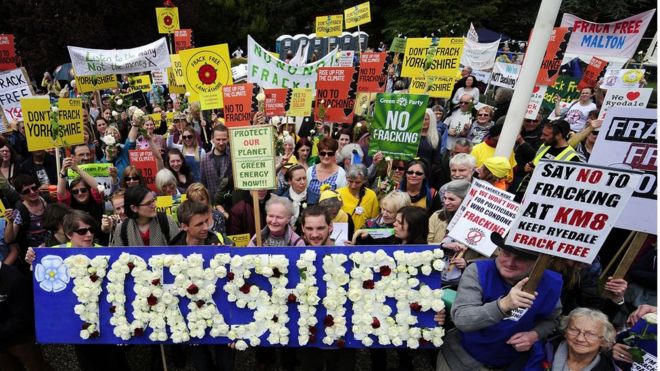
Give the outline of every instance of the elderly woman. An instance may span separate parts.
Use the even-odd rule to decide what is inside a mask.
[[[349,168],[346,176],[348,185],[337,190],[342,199],[342,209],[352,218],[355,230],[363,227],[368,219],[378,216],[379,212],[379,203],[375,192],[367,187],[367,168],[361,164],[355,164]]]
[[[155,180],[155,184],[160,196],[166,196],[168,195],[173,196],[181,196],[177,186],[177,180],[174,174],[170,170],[166,169],[161,169],[156,175]]]
[[[303,240],[299,235],[294,232],[289,223],[293,214],[293,207],[291,201],[283,197],[273,195],[266,203],[266,227],[256,233],[261,233],[263,246],[275,247],[282,246],[306,246]],[[249,242],[248,247],[252,247],[256,246],[256,234]]]
[[[467,139],[475,145],[481,143],[489,132],[489,130],[495,123],[493,120],[494,110],[489,106],[484,106],[477,111],[477,117],[473,122],[471,126],[467,135]]]
[[[606,351],[614,345],[616,332],[606,315],[599,311],[587,308],[576,308],[563,318],[560,327],[564,334],[564,340],[555,346],[553,358],[552,370],[616,370],[615,365]]]
[[[411,204],[410,196],[405,192],[398,190],[394,190],[383,197],[380,201],[380,213],[377,217],[367,220],[365,224],[366,228],[392,228],[397,212],[402,208]]]
[[[346,185],[346,177],[345,170],[338,166],[335,158],[338,147],[338,143],[332,138],[324,137],[319,142],[317,146],[320,163],[311,167],[307,170],[308,188],[308,200],[310,204],[316,204],[319,199],[322,185],[327,184],[334,190]]]

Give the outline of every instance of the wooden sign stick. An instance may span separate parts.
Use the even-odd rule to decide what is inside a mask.
[[[523,291],[528,292],[526,293],[534,294],[546,268],[548,267],[552,259],[552,256],[545,254],[540,254],[537,259],[533,268],[529,275],[529,279],[523,287]]]
[[[632,265],[640,250],[642,248],[648,237],[648,233],[637,232],[626,252],[624,256],[612,277],[616,279],[625,277],[627,273]]]
[[[262,246],[261,224],[258,193],[257,191],[251,191],[253,203],[254,216],[255,220],[255,228],[256,242],[256,246]]]
[[[621,253],[627,250],[629,246],[637,232],[630,232],[628,236],[611,260],[607,266],[602,272],[600,276],[600,280],[603,280],[608,274],[615,263],[615,262],[619,260]]]

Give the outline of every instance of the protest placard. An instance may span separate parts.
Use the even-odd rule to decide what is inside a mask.
[[[624,62],[633,56],[656,10],[653,9],[618,21],[607,23],[597,23],[584,20],[569,13],[564,13],[562,18],[561,27],[573,27],[573,32],[570,38],[566,52],[566,57],[571,58],[580,57],[587,63],[594,55],[607,61],[616,60]]]
[[[343,29],[343,15],[339,14],[340,15],[334,15],[320,16],[316,17],[316,25],[315,29],[316,37],[324,37],[341,36]]]
[[[168,78],[167,77],[168,85],[168,89],[170,93],[175,94],[185,94],[186,90],[184,85],[181,85],[177,84],[176,79],[175,72],[173,68],[168,66],[167,70]]]
[[[246,247],[249,243],[251,236],[248,232],[244,234],[232,235],[226,236],[230,239],[231,239],[234,244],[234,246],[239,247]]]
[[[145,184],[152,192],[158,192],[155,183],[155,177],[158,170],[155,158],[151,150],[129,150],[129,158],[130,164],[136,167],[142,176],[145,182]]]
[[[264,89],[265,98],[264,105],[264,111],[265,115],[269,117],[276,116],[285,116],[289,107],[291,98],[291,89]]]
[[[115,89],[118,85],[116,75],[102,75],[80,76],[75,77],[76,82],[78,91],[83,93],[92,92],[99,90],[110,89]]]
[[[401,71],[401,77],[420,77],[424,76],[425,63],[428,49],[431,44],[431,38],[408,38],[406,41],[406,46]]]
[[[628,170],[609,168],[574,162],[547,161],[543,159],[536,167],[531,178],[516,220],[506,238],[506,244],[538,253],[542,253],[589,264],[593,262],[609,233],[629,200],[641,177],[641,173]]]
[[[354,114],[360,116],[366,115],[368,110],[371,106],[374,101],[375,103],[376,95],[379,93],[374,93],[358,92],[356,96],[354,108]]]
[[[454,77],[459,75],[459,66],[463,50],[464,42],[464,38],[440,38],[431,63],[427,67],[428,76],[437,77],[441,76],[446,77]]]
[[[153,84],[158,85],[168,85],[168,76],[166,71],[162,71],[154,70],[155,71],[151,71],[151,79]]]
[[[221,95],[221,91],[222,87],[233,83],[231,71],[231,64],[227,44],[219,44],[211,46],[184,50],[179,53],[181,59],[185,84],[187,91],[194,95],[198,96],[205,95],[205,97],[217,93],[216,97]]]
[[[170,55],[171,64],[171,68],[174,74],[174,78],[173,81],[177,84],[175,85],[185,86],[185,79],[183,65],[181,61],[181,58],[179,54]]]
[[[75,98],[71,99],[67,98],[60,98],[55,108],[51,108],[50,100],[46,97],[30,97],[21,99],[21,107],[24,113],[25,133],[29,152],[65,146],[80,144],[84,142],[82,111],[82,103],[81,99]]]
[[[636,186],[632,197],[626,206],[621,216],[616,222],[615,227],[654,234],[657,232],[657,110],[622,107],[613,107],[609,111],[600,131],[589,160],[590,164],[643,171],[642,179]]]
[[[31,85],[30,86],[27,71],[23,68],[17,69],[5,72],[0,72],[0,107],[2,107],[2,112],[7,122],[11,122],[12,120],[23,121],[20,102],[21,98],[26,97],[30,97],[34,95]],[[7,128],[3,128],[3,133]]]
[[[355,93],[357,73],[356,69],[352,67],[324,67],[318,69],[318,75],[316,87],[317,91],[316,98],[318,103],[315,108],[315,120],[324,121],[339,123],[352,123],[353,117],[353,110],[355,98]],[[324,111],[324,116],[320,113]]]
[[[222,90],[224,103],[224,118],[226,127],[246,126],[250,126],[253,115],[252,107],[255,94],[254,93],[256,88],[258,93],[258,87],[251,83],[239,84],[224,86]]]
[[[169,52],[166,40],[164,37],[152,43],[142,46],[130,49],[115,49],[111,50],[93,49],[79,47],[67,46],[73,67],[78,76],[120,74],[124,74],[151,71],[152,70],[163,70],[170,66]]]
[[[394,37],[388,51],[390,52],[401,53],[405,53],[406,39],[402,37]]]
[[[232,160],[234,185],[236,189],[248,190],[271,189],[277,188],[277,183],[275,169],[275,159],[273,126],[269,125],[259,125],[243,128],[230,128],[229,135]]]
[[[451,98],[451,94],[454,84],[458,80],[454,77],[446,77],[438,76],[440,77],[423,76],[421,77],[413,78],[408,91],[412,94],[427,94],[432,98]]]
[[[129,88],[134,91],[139,90],[145,93],[150,92],[151,88],[151,79],[150,75],[141,75],[137,76],[129,76],[128,79],[129,84]]]
[[[535,85],[532,92],[524,118],[532,120],[536,120],[537,116],[542,104],[543,98],[548,87],[544,85],[541,86]]]
[[[369,2],[365,2],[344,10],[345,24],[346,29],[352,28],[364,24],[371,22],[370,7]]]
[[[369,144],[369,155],[373,155],[378,151],[382,152],[384,156],[388,156],[394,159],[409,160],[417,156],[417,152],[421,138],[421,132],[428,100],[428,95],[401,94],[379,93],[376,98],[371,138]]]
[[[615,88],[611,89],[608,89],[599,113],[599,119],[605,119],[608,111],[614,107],[641,108],[646,108],[651,96],[653,89],[651,88],[646,88],[626,89]]]
[[[354,63],[355,52],[351,50],[344,50],[339,52],[338,63],[338,67],[353,67]]]
[[[568,27],[557,27],[553,28],[541,66],[537,76],[536,84],[541,85],[552,85],[559,75],[563,58],[571,33]]]
[[[604,89],[619,88],[638,88],[642,79],[644,78],[645,73],[645,69],[612,69],[608,68],[604,74],[600,88]]]
[[[286,115],[294,117],[303,117],[310,116],[312,111],[312,106],[313,94],[312,89],[308,88],[295,88],[291,89],[290,88],[291,96],[289,108]]]
[[[514,89],[516,83],[520,73],[522,66],[518,64],[497,62],[496,61],[491,78],[490,84],[494,86],[498,86],[507,88]]]
[[[248,70],[247,81],[255,83],[264,88],[308,88],[315,89],[318,67],[337,66],[337,48],[335,48],[322,58],[316,62],[299,66],[293,66],[288,64],[284,61],[275,57],[268,51],[257,43],[252,37],[248,35]]]
[[[493,68],[498,48],[500,41],[499,39],[490,43],[481,43],[465,38],[463,51],[460,64],[463,66],[468,66],[476,70],[489,70]]]
[[[156,7],[156,13],[158,28],[158,32],[161,34],[170,34],[179,28],[179,16],[177,7]]]
[[[570,104],[575,100],[579,98],[580,92],[577,87],[579,79],[567,76],[559,76],[552,86],[548,86],[544,95],[543,100],[542,107],[547,110],[550,111],[554,110],[555,105],[554,100],[554,96],[557,95],[560,97],[562,103]]]
[[[91,176],[94,177],[98,185],[103,187],[103,194],[107,197],[111,196],[112,192],[112,179],[110,175],[109,169],[113,166],[111,163],[93,163],[89,164],[82,164],[78,165],[79,169],[84,171]],[[79,177],[78,173],[68,168],[67,174],[67,178],[69,182]]]
[[[357,88],[357,92],[385,92],[387,77],[387,60],[386,62],[387,52],[363,52],[360,56],[359,74]]]
[[[473,179],[471,186],[466,196],[459,207],[454,216],[447,226],[447,230],[453,229],[455,225],[462,217],[463,213],[467,208],[467,206],[470,202],[473,196],[477,194],[482,190],[495,195],[502,198],[512,201],[514,199],[514,195],[510,193],[503,191],[484,181],[477,179]]]
[[[122,248],[104,247],[55,249],[37,247],[33,278],[36,334],[38,343],[99,344],[130,344],[189,343],[210,344],[235,343],[237,349],[245,349],[248,342],[252,346],[263,346],[355,348],[369,347],[433,348],[442,345],[444,329],[433,320],[435,314],[444,308],[441,272],[444,268],[442,249],[425,246],[361,246],[300,248],[203,246],[127,247]],[[394,331],[398,336],[390,338],[388,334]],[[395,285],[401,289],[387,290]]]
[[[603,75],[608,64],[608,62],[596,57],[592,57],[590,62],[583,74],[582,78],[578,84],[578,90],[582,90],[586,87],[590,87],[592,88],[596,87],[598,81]]]
[[[512,200],[512,194],[504,195],[501,190],[483,187],[471,187],[470,194],[471,196],[455,223],[449,231],[449,236],[485,256],[490,257],[497,247],[490,239],[491,233],[495,232],[503,236],[507,233],[517,216],[518,209],[520,205]]]
[[[16,56],[14,40],[14,34],[0,34],[0,71],[11,70],[17,68],[16,61]]]
[[[179,29],[174,31],[174,45],[175,53],[179,53],[180,51],[193,48],[192,29]]]

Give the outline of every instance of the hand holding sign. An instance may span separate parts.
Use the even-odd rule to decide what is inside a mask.
[[[519,308],[527,308],[531,307],[536,297],[536,292],[535,294],[531,294],[523,291],[523,287],[529,279],[528,277],[521,279],[514,287],[513,286],[507,295],[499,300],[499,305],[502,311],[506,313]]]

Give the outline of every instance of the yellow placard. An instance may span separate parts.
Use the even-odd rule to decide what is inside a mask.
[[[428,50],[432,40],[428,38],[407,38],[406,45],[401,72],[401,77],[420,77],[424,76],[424,67]]]
[[[174,201],[172,196],[160,196],[156,197],[156,207],[158,212],[162,212],[168,214],[166,215],[171,215],[173,214],[173,210]]]
[[[0,199],[0,215],[3,219],[8,220],[5,216],[5,213],[6,209],[3,202]]]
[[[312,97],[312,92],[311,88],[293,88],[292,91],[289,109],[287,112],[287,116],[300,117],[309,116],[311,115]]]
[[[428,76],[438,76],[455,77],[459,72],[459,66],[463,51],[464,38],[440,38],[433,60],[430,66],[428,66]]]
[[[82,112],[82,101],[78,98],[59,98],[57,109],[58,135],[53,139],[52,132],[51,116],[55,111],[51,110],[50,100],[47,98],[21,98],[21,105],[25,126],[25,133],[29,151],[35,151],[58,147],[75,145],[84,143]]]
[[[169,82],[175,81],[176,85],[185,86],[185,82],[184,71],[180,56],[179,54],[171,54],[170,57],[171,63],[171,67],[170,67],[173,71],[173,76],[174,80],[170,79],[169,78]]]
[[[156,8],[156,12],[158,27],[158,32],[161,34],[168,34],[172,33],[180,28],[179,22],[178,7],[162,7]]]
[[[129,83],[129,87],[134,91],[140,90],[146,93],[151,91],[151,75],[141,75],[139,76],[129,76],[128,79]]]
[[[171,127],[174,123],[174,112],[167,112],[166,115],[166,126],[167,128]]]
[[[233,84],[228,44],[220,44],[211,46],[184,50],[179,53],[181,60],[186,89],[193,96],[198,96],[203,93],[211,93],[215,92],[222,94],[222,86]]]
[[[367,23],[371,22],[370,10],[370,6],[369,1],[361,4],[348,8],[344,10],[345,22],[345,28],[347,29],[361,25]]]
[[[366,112],[371,103],[375,101],[377,93],[362,92],[358,92],[355,99],[354,109],[354,113],[359,116],[363,116]]]
[[[209,110],[219,108],[223,108],[223,96],[221,92],[220,93],[214,92],[208,93],[200,93],[199,96],[200,105],[202,110]]]
[[[245,234],[232,235],[226,236],[233,241],[236,247],[246,247],[248,244],[251,238],[249,233],[245,233]]]
[[[410,94],[427,94],[433,98],[450,98],[456,78],[444,76],[434,77],[428,76],[430,77],[417,77],[412,79],[410,84],[409,91]]]
[[[175,77],[175,73],[172,67],[168,67],[167,69],[168,77],[168,89],[170,93],[179,94],[185,94],[185,86],[183,85],[179,85],[176,81]]]
[[[340,13],[340,15],[334,15],[322,16],[316,17],[316,37],[324,37],[341,36],[343,29],[343,17]]]
[[[84,93],[89,92],[93,92],[97,90],[110,89],[114,89],[118,87],[116,75],[93,75],[91,76],[76,76],[75,78],[77,86],[78,91]]]

